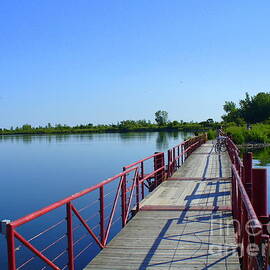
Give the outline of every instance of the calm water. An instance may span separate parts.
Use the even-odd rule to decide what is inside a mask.
[[[180,132],[168,133],[164,132],[160,133],[155,132],[151,133],[100,134],[37,136],[10,136],[0,137],[0,147],[1,151],[0,160],[1,178],[0,219],[9,219],[14,220],[97,183],[120,172],[123,166],[145,157],[157,151],[165,151],[169,148],[181,142],[184,138],[194,135]],[[266,167],[270,176],[270,147],[254,152],[254,166]],[[0,269],[6,269],[5,242],[3,236],[0,236]],[[44,221],[21,230],[26,235],[36,235],[35,228],[42,228]],[[82,268],[88,261],[80,258],[76,269]],[[47,223],[55,222],[56,214],[46,218]],[[91,250],[93,256],[99,249],[94,246]],[[41,269],[33,267],[25,267],[24,269]]]
[[[7,219],[14,220],[97,183],[120,172],[123,166],[131,163],[152,154],[157,151],[165,151],[169,148],[181,142],[184,138],[194,135],[185,133],[177,132],[168,133],[164,132],[159,133],[153,132],[151,133],[95,134],[71,135],[31,136],[0,136],[0,145],[1,153],[0,157],[1,181],[0,212],[0,219]],[[5,265],[3,247],[3,238],[1,235],[0,242],[0,269],[5,269]]]

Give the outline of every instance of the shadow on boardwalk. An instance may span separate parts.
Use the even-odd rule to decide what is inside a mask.
[[[240,269],[239,261],[236,246],[230,208],[230,200],[231,176],[230,161],[226,153],[218,154],[213,152],[213,144],[208,143],[204,145],[193,155],[189,157],[181,168],[169,180],[164,182],[141,203],[142,208],[128,224],[100,255],[90,263],[87,269],[109,270],[116,269],[130,270],[137,269],[142,270],[147,269],[162,270],[189,269]]]
[[[216,257],[216,260],[206,265],[203,269],[207,269],[212,267],[231,256],[235,254],[236,256],[236,251],[234,245],[219,244],[200,240],[200,234],[208,234],[209,236],[215,232],[219,232],[222,236],[227,230],[232,228],[232,224],[226,224],[225,219],[232,216],[231,213],[226,213],[216,210],[208,211],[208,213],[200,214],[187,217],[188,211],[182,211],[178,219],[169,219],[156,239],[142,263],[139,269],[141,270],[166,264],[171,265],[178,262],[182,262],[186,261],[187,263],[192,260],[200,258],[205,258],[206,263],[209,256]],[[162,240],[177,241],[179,246],[186,243],[192,244],[194,248],[194,252],[185,258],[179,259],[173,259],[169,261],[155,264],[150,263],[153,256],[157,250]],[[206,225],[209,229],[190,232],[167,236],[166,235],[174,221],[178,224],[185,224],[185,228],[189,223],[192,227],[191,223],[200,223]],[[210,197],[214,198],[213,206],[217,206],[217,199],[218,197],[231,194],[228,192],[219,192],[218,190],[221,183],[208,183],[210,184],[215,184],[217,192],[208,194],[208,198]],[[199,184],[197,184],[190,196],[187,196],[187,200],[186,207],[190,206],[192,201],[207,196],[204,194],[196,194]],[[203,248],[206,252],[204,254],[196,255],[202,248],[205,245],[208,249]],[[184,240],[185,236],[193,236],[195,240]],[[212,249],[218,247],[219,251],[215,252]],[[218,219],[222,223],[215,223]],[[217,225],[217,228],[212,228],[213,225]]]
[[[188,216],[189,211],[182,211],[178,219],[169,219],[156,239],[142,263],[139,269],[141,270],[168,265],[169,269],[174,263],[187,262],[187,264],[193,260],[200,259],[205,259],[205,265],[202,269],[209,269],[233,255],[237,255],[236,250],[234,245],[222,244],[214,243],[210,241],[204,241],[200,238],[200,234],[208,234],[208,240],[211,239],[210,235],[217,233],[223,236],[228,229],[232,229],[232,224],[226,224],[225,219],[229,218],[233,215],[230,213],[226,213],[216,210],[196,214],[192,216]],[[155,263],[150,263],[153,257],[162,241],[165,240],[174,241],[178,242],[177,247],[181,246],[181,244],[192,244],[194,250],[187,256],[183,258],[177,259],[176,250],[172,259],[165,262]],[[218,198],[230,195],[230,191],[221,191],[221,185],[230,184],[230,181],[216,181],[207,183],[208,186],[215,186],[215,191],[211,193],[207,193],[197,194],[201,183],[197,183],[190,195],[186,196],[185,201],[185,208],[188,209],[195,200],[212,198],[213,202],[212,207],[218,207]],[[184,228],[189,224],[192,229],[192,223],[202,223],[210,228],[185,233],[185,229],[181,234],[166,236],[174,221],[178,224],[185,224]],[[209,161],[213,148],[212,148],[207,157],[205,167],[204,167],[202,179],[206,179],[207,171],[209,167]],[[220,154],[219,157],[219,177],[222,178],[222,164]],[[193,236],[194,240],[186,240],[184,236]],[[215,247],[219,250],[214,251]],[[222,222],[215,223],[218,220]],[[212,225],[218,225],[216,227]]]

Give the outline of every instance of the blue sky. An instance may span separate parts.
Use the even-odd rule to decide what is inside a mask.
[[[0,127],[10,127],[24,124],[43,125],[49,122],[73,125],[79,123],[109,123],[125,119],[148,119],[153,120],[155,111],[162,109],[168,111],[170,120],[201,121],[211,117],[218,121],[223,113],[222,106],[225,100],[239,101],[247,90],[252,95],[262,91],[269,91],[270,79],[269,73],[270,59],[270,21],[269,17],[270,1],[192,0],[122,0],[79,0],[73,1],[65,0],[1,0],[0,12]]]

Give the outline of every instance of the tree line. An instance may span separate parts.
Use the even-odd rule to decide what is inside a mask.
[[[211,119],[207,119],[206,121],[198,122],[186,122],[182,120],[178,121],[177,120],[171,121],[168,120],[168,112],[160,110],[155,113],[155,122],[151,122],[150,120],[124,120],[116,123],[108,124],[101,124],[95,125],[91,123],[78,125],[74,126],[70,126],[61,124],[54,124],[49,123],[45,126],[34,127],[29,124],[25,124],[20,127],[12,127],[9,129],[0,129],[0,134],[4,135],[7,134],[57,134],[64,133],[69,134],[76,133],[115,132],[143,131],[169,131],[173,130],[186,131],[202,131],[217,127],[220,124]]]
[[[201,122],[193,122],[195,121],[186,122],[182,120],[178,120],[170,121],[168,117],[168,112],[161,110],[157,111],[154,115],[155,122],[146,119],[138,120],[125,120],[110,124],[99,124],[95,125],[91,123],[71,126],[60,124],[54,124],[49,123],[45,126],[34,127],[29,124],[25,124],[19,127],[12,127],[9,129],[0,129],[0,134],[4,135],[9,134],[56,134],[60,133],[67,134],[77,133],[114,132],[145,131],[194,131],[192,132],[202,131],[215,130],[222,126],[226,128],[235,127],[244,128],[247,124],[249,127],[252,123],[253,128],[260,123],[260,127],[256,128],[262,130],[261,124],[270,124],[270,93],[266,92],[261,92],[251,97],[247,92],[244,98],[240,100],[238,104],[232,101],[226,101],[223,107],[225,113],[222,117],[222,122],[216,122],[211,118]],[[270,127],[264,133],[264,139],[266,135],[270,139]],[[250,133],[245,132],[246,136],[250,136]],[[230,130],[230,132],[235,132],[235,128]],[[254,129],[253,133],[257,132]],[[244,131],[240,130],[242,134]]]
[[[230,135],[237,144],[259,144],[264,145],[270,143],[270,92],[261,92],[251,97],[247,92],[244,98],[240,100],[238,104],[234,102],[230,101],[226,101],[223,107],[225,113],[222,117],[223,121],[223,125],[227,134]]]

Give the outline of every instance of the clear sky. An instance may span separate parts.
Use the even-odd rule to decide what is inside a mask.
[[[247,90],[252,95],[258,92],[270,90],[270,1],[226,0],[78,0],[1,0],[0,10],[0,127],[8,127],[28,123],[34,125],[43,125],[49,122],[73,125],[79,123],[110,123],[125,119],[154,119],[154,112],[160,109],[168,111],[170,120],[200,121],[212,118],[218,121],[223,113],[222,106],[225,100],[239,101]]]

